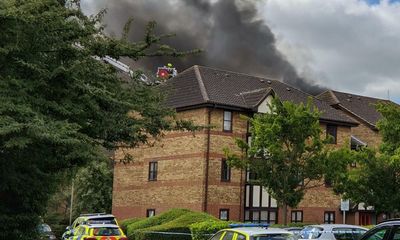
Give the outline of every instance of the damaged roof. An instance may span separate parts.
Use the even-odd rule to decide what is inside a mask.
[[[283,101],[290,101],[296,103],[307,103],[308,99],[312,98],[314,104],[322,113],[320,119],[329,122],[337,122],[352,125],[357,125],[358,123],[340,111],[332,107],[327,103],[291,86],[277,80],[264,78],[245,74],[201,66],[195,65],[180,73],[175,77],[166,81],[162,88],[167,94],[167,98],[166,102],[168,106],[180,110],[190,108],[203,106],[206,104],[214,104],[221,107],[234,108],[243,111],[255,111],[257,106],[264,100],[266,96],[272,93],[276,95]]]

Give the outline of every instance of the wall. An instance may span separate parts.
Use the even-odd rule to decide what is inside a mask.
[[[135,149],[121,149],[116,152],[116,159],[120,159],[126,154],[131,154],[134,160],[129,164],[116,163],[114,170],[113,207],[112,212],[120,219],[124,219],[134,217],[146,217],[146,209],[155,209],[156,214],[172,208],[189,208],[195,210],[201,211],[204,198],[204,175],[206,143],[206,133],[204,129],[193,134],[192,132],[169,132],[159,141],[154,141],[149,145],[144,145]],[[207,125],[206,109],[198,109],[178,113],[178,118],[190,119],[199,125]],[[149,161],[158,161],[158,172],[157,181],[149,181],[148,178]]]
[[[231,169],[231,180],[228,182],[221,182],[221,160],[225,157],[223,149],[228,148],[237,154],[241,154],[240,150],[236,145],[235,138],[240,138],[245,139],[247,132],[247,121],[241,113],[233,111],[232,132],[223,132],[223,110],[219,109],[213,109],[211,117],[211,125],[214,127],[211,131],[210,146],[210,156],[209,179],[208,202],[207,212],[217,217],[219,216],[219,209],[229,209],[229,214],[230,220],[234,220],[239,221],[242,217],[242,210],[244,191],[244,172],[236,169]]]

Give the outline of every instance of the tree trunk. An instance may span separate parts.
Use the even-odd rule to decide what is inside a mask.
[[[285,202],[283,205],[283,216],[284,214],[283,218],[283,222],[286,227],[287,225],[287,205]]]

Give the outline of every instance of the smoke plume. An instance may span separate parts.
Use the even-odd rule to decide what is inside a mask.
[[[118,36],[130,16],[134,19],[129,39],[133,41],[143,39],[144,33],[144,26],[153,19],[157,22],[157,34],[173,33],[177,36],[164,42],[180,50],[189,50],[197,48],[204,49],[202,53],[182,58],[158,57],[139,61],[136,64],[154,72],[156,68],[170,62],[180,71],[196,64],[255,75],[276,78],[312,94],[321,92],[322,88],[309,80],[299,77],[294,67],[277,50],[275,46],[275,37],[265,22],[256,17],[258,13],[253,0],[155,0],[115,0],[111,1],[103,0],[86,0],[91,9],[108,8],[107,14],[104,19],[108,33]]]

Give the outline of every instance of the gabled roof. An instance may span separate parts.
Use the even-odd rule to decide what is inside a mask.
[[[388,103],[392,101],[387,100],[369,97],[331,90],[327,90],[316,97],[327,102],[331,105],[340,108],[345,111],[346,111],[358,119],[366,124],[371,128],[375,130],[377,129],[376,125],[378,121],[382,118],[382,115],[376,110],[375,105],[379,102],[386,102]]]
[[[283,101],[291,101],[295,103],[305,103],[312,97],[314,105],[322,112],[321,120],[336,122],[345,124],[356,125],[358,124],[345,114],[338,110],[332,107],[327,103],[291,86],[274,79],[270,79],[229,71],[195,65],[180,73],[175,77],[169,80],[162,86],[163,90],[167,92],[167,105],[178,110],[194,107],[201,105],[214,104],[223,107],[229,107],[244,111],[254,111],[255,106],[260,103],[269,94],[273,92],[276,95]]]

